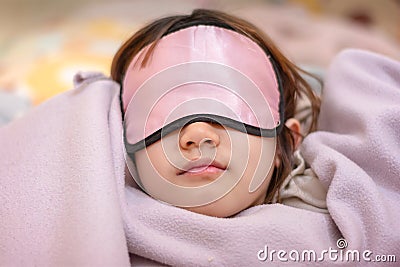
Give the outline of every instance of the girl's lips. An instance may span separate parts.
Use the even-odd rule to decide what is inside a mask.
[[[197,175],[210,174],[218,174],[226,170],[226,167],[216,161],[214,161],[208,164],[206,164],[210,161],[208,160],[207,159],[205,164],[203,160],[198,160],[190,162],[184,167],[184,169],[179,172],[178,175],[188,175],[193,176]]]
[[[182,173],[181,175],[188,175],[192,176],[196,175],[213,174],[218,174],[223,171],[226,170],[212,165],[207,166],[207,165],[205,166],[201,166],[192,168]]]

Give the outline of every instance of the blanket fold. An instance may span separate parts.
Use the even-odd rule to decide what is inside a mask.
[[[262,205],[250,208],[230,218],[215,218],[195,213],[161,203],[125,182],[122,130],[118,84],[98,74],[80,74],[75,77],[76,88],[60,95],[37,107],[25,116],[0,129],[0,266],[128,266],[132,264],[164,264],[178,266],[254,266],[268,264],[275,266],[296,264],[365,266],[367,260],[361,257],[365,250],[371,251],[370,259],[376,262],[376,255],[394,255],[400,260],[400,232],[397,226],[400,216],[400,64],[387,58],[366,51],[350,50],[339,54],[326,74],[319,131],[306,137],[301,147],[301,153],[327,191],[326,204],[329,214],[278,204]],[[339,257],[349,251],[359,250],[359,260],[333,259],[321,252],[334,249]],[[395,262],[386,262],[384,266],[396,266]],[[306,250],[305,260],[301,258]]]
[[[391,252],[399,257],[400,247],[400,232],[397,225],[400,213],[400,63],[376,54],[364,51],[350,50],[337,56],[330,69],[327,77],[320,117],[320,131],[309,135],[303,143],[303,155],[320,178],[321,182],[329,188],[327,199],[328,208],[333,219],[340,230],[349,242],[349,247],[361,249],[368,249],[376,253]]]
[[[87,79],[85,83],[72,90],[60,95],[37,107],[24,117],[11,123],[0,129],[0,266],[129,266],[129,261],[115,182],[118,176],[124,176],[124,162],[121,146],[121,118],[119,110],[119,86],[104,77],[95,80]]]

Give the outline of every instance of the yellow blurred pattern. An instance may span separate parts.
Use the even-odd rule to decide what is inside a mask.
[[[30,91],[32,101],[35,106],[52,96],[72,88],[72,78],[75,73],[80,70],[93,70],[100,71],[109,76],[109,67],[111,63],[110,57],[89,55],[84,53],[70,52],[62,51],[64,52],[56,57],[51,57],[38,61],[36,66],[29,71],[25,77],[25,81]]]
[[[109,75],[112,58],[119,46],[126,37],[128,32],[132,30],[132,24],[129,28],[125,25],[116,22],[110,19],[100,19],[84,21],[80,20],[74,21],[69,21],[63,24],[52,27],[33,36],[28,36],[19,40],[19,45],[9,51],[8,58],[8,67],[2,76],[12,78],[12,87],[17,88],[23,94],[29,97],[34,105],[36,105],[59,93],[72,88],[73,86],[72,80],[75,73],[79,71],[99,71]],[[3,77],[2,84],[6,83]]]

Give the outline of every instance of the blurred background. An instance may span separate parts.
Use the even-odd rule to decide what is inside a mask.
[[[78,71],[102,71],[108,76],[112,57],[124,40],[146,23],[162,16],[189,13],[195,8],[207,8],[223,10],[247,19],[263,29],[290,59],[302,66],[322,72],[326,69],[334,55],[344,48],[361,48],[384,54],[395,59],[400,60],[400,1],[392,0],[268,0],[112,0],[0,0],[1,5],[0,14],[0,125],[4,124],[51,97],[72,87],[72,76]]]

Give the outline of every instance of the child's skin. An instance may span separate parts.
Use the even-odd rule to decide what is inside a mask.
[[[144,149],[137,152],[135,156],[137,169],[139,176],[148,175],[149,167],[157,172],[160,176],[174,184],[183,186],[194,187],[207,184],[215,180],[224,173],[231,176],[233,180],[238,175],[242,175],[240,181],[233,189],[220,199],[208,204],[196,207],[189,207],[184,209],[211,216],[222,217],[229,217],[249,207],[257,205],[263,204],[266,194],[273,172],[274,168],[280,164],[279,156],[279,152],[270,151],[268,157],[274,157],[274,165],[269,170],[265,179],[256,191],[249,193],[249,187],[250,183],[257,170],[261,153],[261,145],[262,137],[247,134],[228,128],[219,125],[206,122],[196,122],[185,126],[179,131],[175,131],[169,135],[176,135],[177,144],[176,145],[183,157],[190,161],[194,161],[200,157],[201,149],[202,145],[214,147],[216,151],[214,162],[209,166],[201,166],[185,172],[173,165],[165,154],[161,140],[160,140]],[[246,164],[244,172],[238,174],[236,170],[235,166],[230,165],[231,149],[235,144],[231,144],[230,134],[234,134],[244,135],[248,142],[248,153],[243,152],[243,164]],[[292,118],[286,121],[286,126],[298,133],[300,130],[300,125],[298,121]],[[300,137],[296,135],[295,140],[297,146],[300,141]]]

